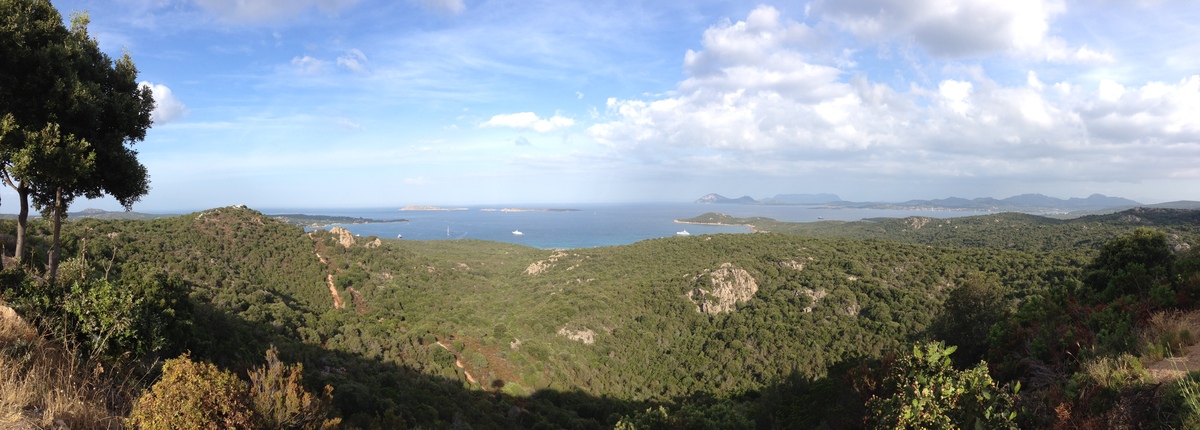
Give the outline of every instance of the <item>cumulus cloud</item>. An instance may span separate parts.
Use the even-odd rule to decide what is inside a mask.
[[[187,114],[189,110],[172,92],[168,86],[144,81],[139,83],[140,87],[150,88],[155,102],[155,107],[152,113],[152,118],[155,123],[161,125],[181,118]]]
[[[545,119],[539,118],[534,112],[522,112],[520,113],[496,115],[479,125],[482,127],[505,127],[530,130],[543,133],[559,130],[573,126],[576,122],[572,119],[556,114],[550,118]]]
[[[1200,75],[1192,75],[1175,83],[1151,82],[1137,88],[1127,88],[1121,84],[1110,80],[1101,81],[1096,91],[1096,97],[1082,106],[1079,115],[1087,125],[1090,137],[1106,144],[1138,143],[1163,144],[1188,144],[1194,147],[1200,144]]]
[[[322,72],[325,68],[326,62],[322,60],[306,55],[298,57],[294,57],[291,61],[292,66],[300,73],[305,74],[312,74]]]
[[[670,95],[635,99],[609,99],[602,117],[587,129],[588,136],[617,154],[659,166],[696,165],[780,175],[821,171],[832,173],[916,177],[1059,179],[1075,181],[1129,181],[1197,172],[1186,160],[1200,159],[1200,77],[1192,76],[1173,83],[1153,82],[1134,86],[1107,80],[1089,89],[1067,81],[1046,85],[1032,70],[1013,85],[992,80],[982,68],[966,70],[963,76],[948,76],[928,85],[910,83],[898,89],[810,57],[803,43],[790,43],[809,30],[802,24],[782,20],[774,9],[760,6],[744,21],[722,23],[705,31],[700,50],[687,52],[684,62],[685,78]],[[979,41],[977,47],[1015,42]],[[882,24],[861,23],[864,32]],[[869,0],[849,4],[878,4]]]
[[[890,39],[914,42],[935,57],[971,57],[1003,52],[1050,61],[1094,63],[1112,62],[1111,54],[1093,50],[1085,46],[1072,48],[1060,38],[1049,35],[1051,20],[1067,11],[1066,4],[1061,0],[1015,0],[1009,1],[971,0],[817,0],[811,9],[821,18],[863,39],[881,41]]]
[[[336,15],[340,10],[355,5],[359,0],[196,0],[197,4],[223,21],[237,23],[263,23],[276,22],[292,18],[315,7],[327,15]]]
[[[366,71],[367,63],[367,56],[360,50],[355,48],[348,51],[343,55],[338,57],[337,62],[338,66],[344,67],[354,72],[361,73]]]
[[[463,0],[414,0],[424,8],[431,11],[454,15],[460,14],[466,10],[466,6]]]

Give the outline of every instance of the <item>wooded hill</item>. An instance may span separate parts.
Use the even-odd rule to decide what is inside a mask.
[[[914,218],[796,224],[709,214],[688,221],[751,225],[771,233],[671,237],[615,247],[544,251],[512,244],[468,240],[420,242],[354,237],[344,230],[306,232],[253,210],[233,207],[150,221],[82,219],[66,226],[61,284],[92,285],[101,278],[122,285],[157,285],[158,306],[173,310],[172,320],[122,327],[127,338],[159,336],[157,345],[107,345],[109,360],[145,370],[145,380],[129,390],[143,391],[157,379],[153,358],[171,358],[183,352],[244,376],[274,344],[282,361],[304,363],[304,383],[314,393],[327,384],[333,388],[333,412],[346,428],[739,428],[856,428],[885,425],[866,419],[871,397],[889,397],[885,375],[924,339],[951,340],[956,323],[942,312],[955,291],[982,291],[1000,317],[967,327],[982,330],[982,339],[958,342],[957,369],[966,369],[986,357],[1000,384],[1024,381],[1026,388],[1009,421],[1044,427],[1055,423],[1054,407],[1079,402],[1080,395],[1049,399],[1044,390],[1083,384],[1075,376],[1089,360],[1130,352],[1139,346],[1102,343],[1119,336],[1136,338],[1143,320],[1156,310],[1189,309],[1198,277],[1194,265],[1200,212],[1143,209],[1066,221],[1016,214],[947,219]],[[1158,234],[1137,227],[1156,228],[1171,262],[1170,273],[1153,272],[1155,305],[1133,299],[1120,306],[1094,305],[1121,295],[1075,293],[1096,282],[1105,245],[1123,237]],[[54,294],[68,294],[38,288],[35,275],[8,282],[0,295],[25,314],[52,313]],[[1029,349],[1062,325],[1078,325],[1077,339],[1105,345],[1062,359],[1055,345]],[[1092,306],[1075,321],[1049,323],[1034,313],[1074,303]],[[1088,397],[1088,413],[1076,412],[1071,421],[1104,416],[1113,406]],[[1100,333],[1090,314],[1101,311],[1110,323],[1126,323],[1125,331]],[[1032,378],[1029,357],[1058,366],[1050,377]],[[108,412],[123,417],[129,406],[116,405]],[[1128,297],[1151,297],[1150,288]]]

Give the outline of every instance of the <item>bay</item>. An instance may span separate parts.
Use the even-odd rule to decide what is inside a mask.
[[[545,249],[563,249],[623,245],[648,239],[674,236],[685,230],[692,235],[751,232],[749,228],[741,226],[712,226],[674,223],[676,219],[690,218],[709,212],[717,212],[739,217],[764,217],[793,222],[810,222],[822,220],[856,221],[868,218],[922,216],[944,218],[984,214],[988,212],[866,209],[843,209],[804,205],[722,205],[687,203],[636,203],[632,204],[590,204],[487,206],[464,206],[465,210],[416,210],[402,211],[397,208],[359,208],[355,209],[303,208],[279,208],[262,210],[268,214],[302,213],[312,215],[349,216],[383,220],[404,218],[407,222],[356,224],[337,224],[357,235],[412,240],[438,240],[471,239],[507,242]],[[578,211],[532,211],[522,212],[500,211],[505,208],[532,209],[558,208]]]

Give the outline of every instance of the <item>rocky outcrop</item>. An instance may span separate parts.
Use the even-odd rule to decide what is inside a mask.
[[[802,271],[804,268],[804,264],[791,259],[790,261],[782,261],[779,263],[782,267],[798,271]]]
[[[930,218],[922,217],[910,217],[905,220],[908,225],[914,230],[919,230],[930,222],[931,220]]]
[[[828,295],[825,289],[818,290],[814,290],[806,288],[800,291],[807,295],[811,298],[811,303],[808,307],[802,308],[803,312],[809,313],[819,304],[822,299]]]
[[[554,253],[546,260],[540,260],[530,264],[527,268],[524,273],[530,275],[537,275],[553,267],[560,259],[569,256],[564,252],[559,251]]]
[[[595,331],[585,328],[581,330],[573,330],[563,327],[558,330],[557,335],[566,337],[571,340],[578,341],[588,345],[594,344],[595,339]]]
[[[364,244],[364,247],[369,249],[373,248],[377,248],[381,246],[383,244],[382,243],[381,239],[377,238],[376,239],[370,242]]]
[[[738,268],[729,263],[725,263],[718,269],[699,276],[695,279],[700,282],[704,278],[708,279],[709,288],[696,287],[687,296],[696,304],[697,312],[713,315],[734,310],[737,304],[749,301],[759,289],[757,283],[749,273],[743,269]]]
[[[329,231],[334,237],[336,242],[345,248],[350,248],[355,242],[353,234],[348,230],[339,226],[334,226]]]

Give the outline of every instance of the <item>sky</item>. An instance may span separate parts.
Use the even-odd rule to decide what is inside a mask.
[[[834,193],[847,200],[872,201],[1041,194],[1062,198],[1104,194],[1150,203],[1200,198],[1200,7],[1189,0],[1005,0],[638,1],[438,0],[54,0],[61,13],[88,11],[91,34],[111,56],[128,51],[157,101],[152,130],[134,146],[151,176],[151,190],[133,210],[165,212],[244,204],[257,208],[310,208],[690,201],[708,193],[761,198],[786,193]],[[120,209],[115,201],[76,201],[72,208]],[[15,195],[4,192],[0,212],[15,212]]]

